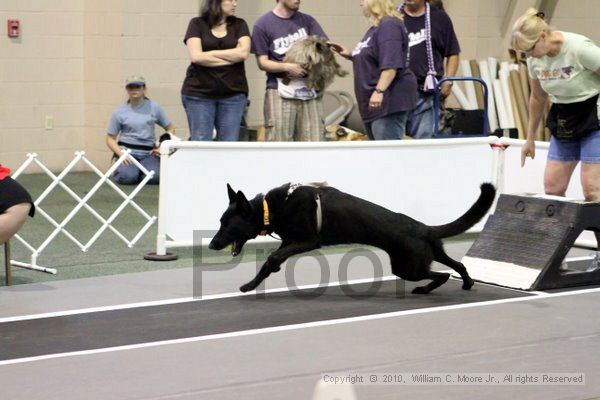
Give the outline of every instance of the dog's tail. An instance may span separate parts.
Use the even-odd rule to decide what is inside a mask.
[[[481,192],[479,197],[477,200],[466,213],[453,222],[444,225],[436,226],[431,226],[428,233],[428,237],[431,239],[439,239],[454,236],[465,232],[483,218],[492,205],[495,198],[496,190],[494,186],[490,183],[484,183],[480,186]]]

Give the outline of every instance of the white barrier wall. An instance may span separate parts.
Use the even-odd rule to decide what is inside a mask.
[[[192,246],[194,230],[218,230],[219,219],[228,204],[226,183],[230,183],[235,190],[242,190],[249,198],[285,183],[324,181],[341,190],[366,199],[397,212],[401,212],[430,225],[444,224],[453,220],[464,213],[476,199],[482,182],[492,182],[504,193],[543,193],[543,176],[548,148],[548,143],[537,143],[536,160],[528,159],[525,168],[520,167],[520,153],[524,141],[486,137],[488,138],[353,142],[272,143],[164,142],[161,148],[161,178],[157,250],[157,254],[165,254],[167,248]],[[572,178],[567,197],[583,199],[578,168]],[[590,245],[593,235],[585,233],[586,245]],[[473,228],[482,229],[483,221]]]
[[[163,254],[164,247],[192,246],[194,230],[218,230],[219,219],[228,204],[226,183],[230,183],[235,190],[241,190],[249,197],[289,182],[327,181],[331,186],[433,225],[443,224],[451,221],[463,214],[478,197],[480,183],[493,181],[493,149],[489,146],[497,138],[475,138],[471,139],[422,140],[418,141],[279,143],[242,143],[164,142],[161,148],[161,185],[160,192],[158,254]]]

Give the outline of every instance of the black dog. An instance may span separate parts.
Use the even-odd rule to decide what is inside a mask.
[[[415,288],[412,293],[426,294],[445,283],[451,274],[431,271],[430,266],[433,261],[440,262],[458,272],[463,279],[463,290],[469,290],[474,284],[463,264],[452,259],[445,253],[441,239],[463,233],[479,221],[493,204],[496,190],[492,184],[483,183],[479,198],[464,215],[449,224],[437,226],[428,226],[405,215],[393,212],[385,208],[327,186],[302,186],[286,184],[248,201],[241,191],[236,192],[228,185],[229,206],[221,218],[221,227],[209,245],[211,249],[220,250],[231,244],[233,257],[239,253],[246,242],[260,234],[277,233],[282,239],[281,246],[270,255],[254,279],[240,288],[242,292],[253,290],[272,273],[280,270],[280,265],[289,257],[328,245],[359,243],[384,249],[390,257],[392,272],[397,276],[407,281],[433,280],[428,285]]]

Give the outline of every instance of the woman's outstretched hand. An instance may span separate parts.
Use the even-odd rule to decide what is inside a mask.
[[[351,53],[343,46],[337,43],[330,41],[326,43],[330,46],[331,50],[343,57],[345,58],[349,58],[351,57]]]

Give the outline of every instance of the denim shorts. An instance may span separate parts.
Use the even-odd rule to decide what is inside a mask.
[[[553,161],[564,162],[580,161],[586,163],[600,163],[600,129],[591,133],[584,138],[572,140],[560,140],[552,136],[549,150],[548,159]]]

